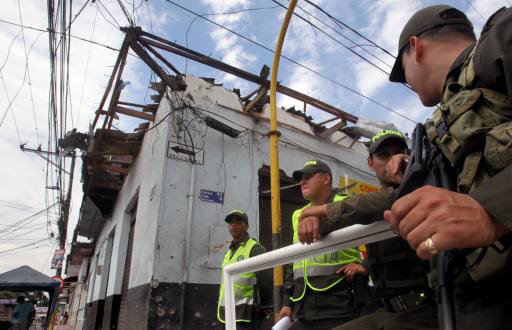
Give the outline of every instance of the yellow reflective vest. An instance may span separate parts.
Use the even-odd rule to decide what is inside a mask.
[[[235,280],[234,285],[236,316],[236,322],[251,322],[252,310],[255,294],[254,289],[257,283],[257,279],[255,273],[246,273],[241,275]],[[222,265],[222,275],[225,266],[249,258],[252,249],[254,245],[259,244],[255,239],[249,238],[245,243],[241,243],[233,254],[230,248],[226,253]],[[222,279],[220,288],[217,314],[218,320],[223,323],[225,322],[224,311],[224,284]]]
[[[294,290],[294,296],[289,298],[294,302],[300,301],[304,298],[307,288],[316,291],[327,291],[339,283],[344,279],[343,275],[336,276],[336,271],[346,264],[355,263],[359,263],[361,259],[359,252],[355,247],[302,260],[293,263],[294,286],[302,285],[302,290]],[[298,229],[299,219],[304,209],[310,206],[310,203],[304,207],[294,212],[292,217],[293,233],[293,243],[299,242],[298,237]],[[345,195],[335,195],[333,202],[340,201],[348,197]]]

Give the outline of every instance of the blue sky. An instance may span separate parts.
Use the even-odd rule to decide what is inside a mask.
[[[0,64],[0,114],[9,109],[0,130],[0,152],[3,160],[0,169],[0,273],[25,263],[50,274],[48,259],[55,241],[50,239],[24,248],[20,247],[48,237],[48,233],[56,233],[54,208],[49,214],[34,217],[25,230],[19,230],[14,233],[2,232],[8,225],[31,215],[57,200],[54,191],[45,188],[53,183],[46,181],[46,163],[35,155],[21,152],[18,145],[25,143],[34,149],[39,143],[45,148],[48,137],[48,100],[49,78],[48,33],[24,29],[0,21]],[[401,85],[389,83],[385,74],[362,60],[339,43],[345,45],[389,72],[394,59],[362,39],[346,28],[341,28],[324,14],[304,1],[299,0],[296,12],[326,32],[331,38],[294,15],[289,28],[282,54],[320,74],[314,73],[285,59],[280,62],[279,79],[282,84],[319,99],[360,117],[391,122],[405,132],[411,132],[415,121],[423,121],[432,111],[423,107],[413,92]],[[271,65],[274,54],[202,19],[165,0],[122,0],[129,14],[146,30],[190,48],[258,75],[262,65]],[[510,4],[510,0],[423,1],[417,0],[314,0],[317,5],[391,53],[396,54],[398,36],[407,19],[417,10],[428,5],[444,3],[452,5],[464,11],[472,21],[478,34],[486,18],[499,8]],[[115,51],[73,38],[71,42],[70,63],[70,99],[66,130],[73,128],[86,132],[103,93],[117,55]],[[235,13],[203,16],[273,50],[285,11],[272,0],[171,0],[177,4],[200,14]],[[87,4],[72,26],[71,34],[119,49],[124,35],[116,25],[127,26],[127,21],[116,0],[98,0]],[[2,2],[1,20],[45,30],[47,26],[46,3],[39,0],[10,0]],[[121,100],[150,103],[147,87],[152,77],[149,70],[135,56],[129,56],[123,79],[131,82],[123,91]],[[174,55],[165,55],[180,70],[196,76],[213,77],[227,88],[240,88],[243,96],[256,88],[253,84]],[[81,199],[80,166],[79,161],[73,193],[70,233],[76,223]],[[279,97],[278,106],[303,108],[301,102],[286,97]],[[136,122],[126,117],[113,125],[130,132]],[[345,86],[411,119],[401,117],[339,85]],[[319,121],[330,117],[324,113],[308,108],[308,113]],[[75,0],[72,7],[74,16],[87,1]],[[288,0],[275,0],[288,7]],[[18,247],[10,254],[1,252]]]

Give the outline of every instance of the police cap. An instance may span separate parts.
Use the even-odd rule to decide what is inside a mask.
[[[326,173],[332,176],[331,170],[327,164],[319,160],[311,160],[307,162],[306,162],[303,168],[304,169],[294,171],[292,177],[293,175],[294,180],[298,182],[301,180],[303,174],[322,172]]]
[[[411,17],[404,27],[399,37],[398,50],[398,54],[391,72],[389,79],[392,82],[399,82],[406,83],[405,74],[402,67],[402,53],[405,47],[408,45],[410,37],[419,35],[429,30],[448,25],[464,25],[472,28],[472,24],[468,19],[464,13],[457,9],[447,5],[436,5],[421,9]]]
[[[233,217],[237,217],[243,220],[247,223],[248,223],[248,217],[246,213],[246,212],[243,211],[238,209],[231,210],[225,218],[225,222],[228,223],[230,222]]]
[[[404,148],[408,148],[408,146],[404,136],[400,131],[396,130],[383,130],[371,138],[369,146],[369,150],[370,154],[374,154],[382,144],[387,141],[392,141],[399,145],[403,145]]]

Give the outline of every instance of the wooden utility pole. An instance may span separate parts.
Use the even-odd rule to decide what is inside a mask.
[[[74,170],[76,158],[75,152],[73,150],[72,155],[69,183],[65,201],[62,206],[61,220],[59,218],[59,227],[60,231],[59,240],[59,247],[61,250],[65,250],[68,224],[69,216],[70,205],[72,193],[73,182],[74,174]],[[56,276],[62,276],[62,269],[63,261],[56,271]]]
[[[73,183],[75,162],[76,162],[76,155],[73,149],[71,156],[72,159],[71,164],[70,172],[65,171],[65,169],[61,168],[62,171],[70,175],[67,193],[66,198],[63,202],[61,209],[61,216],[58,222],[59,230],[59,249],[65,249],[69,214]],[[51,161],[49,157],[45,157],[44,155],[50,156],[51,155],[58,155],[54,152],[41,150],[41,148],[35,149],[27,148],[23,145],[20,145],[20,149],[25,152],[31,152],[35,153],[42,158],[58,167],[60,167]],[[61,276],[62,274],[62,263],[56,271],[56,275]],[[69,158],[69,155],[64,156]]]

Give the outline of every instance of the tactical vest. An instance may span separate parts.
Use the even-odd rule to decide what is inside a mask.
[[[327,291],[343,280],[345,276],[336,274],[336,271],[340,269],[342,265],[361,262],[359,251],[353,248],[343,250],[306,259],[299,261],[293,263],[294,285],[294,295],[290,299],[294,302],[301,301],[304,297],[308,287],[314,291]],[[308,203],[305,207],[295,211],[292,216],[293,234],[293,243],[299,242],[298,235],[298,227],[300,215],[304,209],[310,206]],[[343,200],[349,196],[334,195],[334,202]]]
[[[486,88],[474,87],[476,82],[473,64],[473,57],[476,47],[467,55],[457,81],[448,82],[443,93],[442,104],[434,112],[432,118],[427,120],[426,125],[427,135],[431,143],[436,144],[457,171],[457,191],[464,193],[468,193],[474,190],[491,177],[512,163],[512,105],[507,104],[507,96]]]
[[[246,273],[239,276],[234,282],[234,288],[236,315],[236,322],[251,322],[252,316],[252,308],[254,304],[255,292],[255,287],[257,283],[257,279],[255,273]],[[233,263],[247,259],[250,257],[250,253],[254,245],[259,244],[255,239],[251,238],[244,243],[241,243],[233,255],[231,249],[227,251],[222,264],[222,274],[225,266]],[[222,279],[220,288],[217,314],[218,320],[224,323],[225,315],[224,308],[225,304],[224,299],[224,284]]]
[[[415,251],[411,249],[408,243],[400,237],[397,237],[369,244],[368,247],[368,258],[365,264],[372,278],[373,283],[378,290],[385,290],[390,289],[400,291],[417,287],[425,287],[429,286],[427,274],[429,267],[428,262],[418,258]]]
[[[427,135],[430,142],[438,146],[456,171],[457,180],[456,184],[458,192],[465,193],[470,193],[479,187],[486,181],[512,163],[512,105],[507,102],[507,95],[502,94],[486,88],[478,87],[478,79],[475,75],[473,61],[476,45],[464,60],[459,76],[451,81],[447,81],[443,94],[442,103],[433,113],[433,117],[426,122]],[[500,269],[506,262],[510,249],[505,253],[499,253],[494,249],[480,248],[466,253],[468,271],[475,281],[483,280]]]

